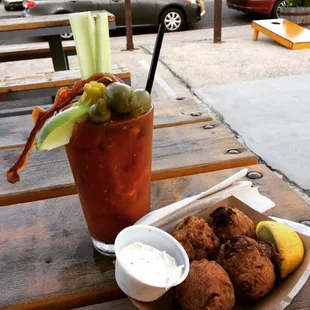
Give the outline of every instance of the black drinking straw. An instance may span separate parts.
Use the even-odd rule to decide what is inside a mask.
[[[164,35],[165,29],[166,28],[164,24],[165,23],[160,23],[157,36],[152,58],[151,64],[147,80],[146,87],[145,89],[150,93],[151,93],[154,79],[158,62],[159,57],[162,43]]]

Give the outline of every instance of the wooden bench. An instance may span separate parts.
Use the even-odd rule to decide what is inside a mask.
[[[47,42],[38,42],[34,43],[19,44],[5,45],[0,46],[0,62],[16,61],[43,58],[47,58],[51,57],[49,45]],[[76,50],[74,40],[64,41],[62,43],[64,51],[66,56],[76,55]]]
[[[65,70],[67,71],[46,72],[35,74],[28,76],[15,77],[10,76],[0,79],[0,101],[7,101],[31,98],[36,97],[43,97],[54,96],[59,88],[64,87],[70,87],[80,79],[80,70]],[[123,80],[129,85],[131,84],[131,74],[123,67],[119,65],[114,65],[112,68],[113,73]]]
[[[60,35],[64,33],[69,33],[73,31],[70,26],[69,13],[63,14],[47,15],[25,18],[21,17],[12,19],[13,18],[2,19],[0,23],[0,41],[4,41],[21,38],[32,37],[42,38],[49,43],[51,57],[55,71],[67,70],[69,69],[67,60],[63,50],[62,41]],[[99,11],[92,11],[91,13],[95,19],[99,12],[108,14],[109,29],[116,29],[115,17],[114,15],[104,10]]]

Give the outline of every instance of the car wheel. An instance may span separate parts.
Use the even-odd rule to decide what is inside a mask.
[[[65,40],[68,40],[73,38],[73,33],[64,33],[60,35],[61,38]]]
[[[273,9],[272,12],[271,17],[274,18],[280,18],[280,8],[283,7],[287,7],[288,5],[287,0],[278,0],[275,4]]]
[[[175,32],[183,29],[185,23],[185,19],[184,15],[182,11],[176,8],[172,8],[168,9],[162,14],[161,21],[165,26],[167,31],[170,32]]]

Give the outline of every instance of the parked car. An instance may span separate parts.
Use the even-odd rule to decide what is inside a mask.
[[[237,10],[242,11],[248,13],[255,13],[264,15],[273,18],[279,18],[280,8],[281,7],[286,7],[287,5],[287,0],[227,0],[227,4],[228,8]]]
[[[187,24],[196,22],[200,20],[201,9],[196,0],[131,0],[132,14],[132,22],[133,26],[151,26],[156,25],[160,22],[164,23],[168,31],[172,32],[181,30]],[[115,15],[116,23],[116,27],[125,27],[125,0],[24,0],[24,6],[25,10],[21,13],[23,17],[56,14],[98,10],[106,10]],[[69,38],[69,34],[64,34],[62,38]]]
[[[23,0],[3,0],[3,4],[6,11],[9,11],[15,9],[23,9]]]

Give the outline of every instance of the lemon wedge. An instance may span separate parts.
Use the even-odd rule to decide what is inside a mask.
[[[296,232],[291,228],[281,223],[270,221],[263,221],[257,224],[256,229],[257,239],[264,242],[270,242],[274,244],[279,253],[279,257],[276,261],[278,265],[281,279],[285,278],[294,271],[296,270],[302,261],[304,256],[304,249],[303,244],[300,238]]]
[[[36,144],[36,149],[39,151],[46,150],[50,150],[64,145],[69,143],[71,137],[74,125],[77,122],[85,121],[88,115],[89,107],[85,106],[75,106],[59,113],[49,119],[44,125],[39,132],[37,137]]]

